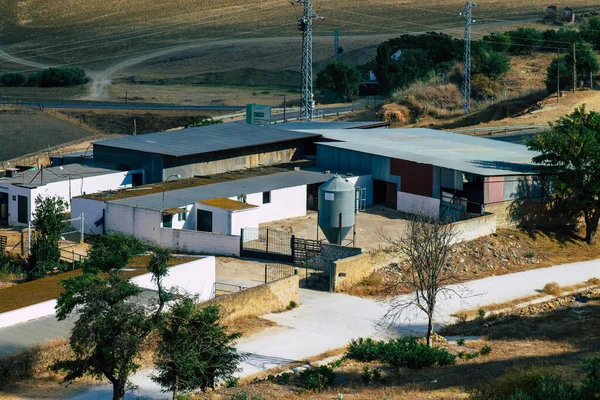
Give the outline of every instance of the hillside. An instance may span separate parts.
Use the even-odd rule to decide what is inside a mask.
[[[94,65],[113,62],[122,55],[193,41],[256,37],[297,36],[296,22],[301,13],[301,4],[291,5],[289,0],[271,0],[263,2],[220,0],[203,1],[171,0],[160,2],[145,0],[110,0],[104,1],[82,0],[18,0],[5,3],[0,20],[0,48],[16,56],[57,63],[73,62]],[[394,0],[360,1],[316,0],[313,8],[328,20],[316,22],[315,35],[329,36],[334,27],[339,27],[344,35],[361,35],[384,34],[392,36],[402,32],[437,30],[460,27],[463,21],[458,14],[464,7],[463,0],[433,0],[421,5],[412,2],[401,4]],[[548,3],[540,0],[521,2],[510,0],[490,0],[475,10],[479,23],[501,25],[508,20],[537,20],[543,13]],[[590,0],[575,0],[567,4],[579,11],[592,9],[596,3]],[[462,30],[458,29],[455,33],[460,35]]]

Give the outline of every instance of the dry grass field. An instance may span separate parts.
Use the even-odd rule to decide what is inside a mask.
[[[6,3],[0,21],[0,31],[4,50],[16,56],[57,63],[73,62],[91,66],[111,64],[120,57],[176,44],[221,39],[262,38],[266,37],[297,36],[296,21],[301,13],[300,5],[292,6],[288,0],[269,0],[264,2],[217,0],[197,2],[186,0],[172,0],[161,2],[146,0],[111,0],[103,1],[81,0],[17,0]],[[315,0],[314,8],[328,20],[316,23],[315,32],[317,36],[329,35],[333,28],[339,27],[345,35],[385,34],[391,36],[404,32],[436,30],[460,26],[463,22],[458,14],[464,7],[463,0],[435,0],[424,3],[411,1],[379,0],[369,1]],[[547,1],[535,0],[524,2],[510,0],[490,0],[476,9],[476,18],[482,23],[503,25],[505,21],[538,19],[548,5]],[[576,10],[591,10],[597,3],[590,0],[574,0],[568,4]]]
[[[27,107],[1,106],[0,111],[0,143],[0,160],[6,160],[67,142],[92,136],[92,133],[74,124],[53,117],[47,113]]]

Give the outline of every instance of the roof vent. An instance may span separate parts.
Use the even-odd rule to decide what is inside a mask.
[[[16,177],[16,176],[19,171],[19,169],[15,168],[7,168],[5,171],[5,177],[11,178]]]
[[[330,174],[331,173],[330,170],[326,170],[324,173],[326,174]]]
[[[294,171],[300,171],[300,167],[294,167]]]

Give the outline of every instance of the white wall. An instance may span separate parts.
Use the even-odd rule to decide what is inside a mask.
[[[85,177],[77,177],[73,176],[71,180],[50,183],[36,188],[25,188],[9,184],[0,184],[0,190],[6,193],[8,190],[2,188],[8,188],[9,200],[9,225],[14,226],[23,226],[27,224],[18,224],[18,200],[13,201],[11,197],[20,195],[28,197],[30,218],[31,220],[35,209],[35,199],[38,195],[47,196],[59,196],[66,200],[70,204],[73,198],[85,194],[91,194],[109,190],[124,188],[132,186],[132,174],[142,171],[136,170],[134,171],[120,171],[113,173],[95,176]],[[71,200],[69,197],[69,191],[71,195]]]
[[[107,203],[101,201],[82,198],[72,198],[71,213],[72,218],[78,218],[83,212],[85,222],[84,226],[85,234],[90,235],[101,235],[103,230],[103,225],[96,226],[94,223],[103,217],[103,211],[105,208]],[[81,227],[77,223],[75,227],[79,232]]]
[[[373,180],[371,175],[363,175],[361,176],[349,176],[343,177],[348,181],[356,186],[363,188],[366,188],[366,207],[373,206]]]
[[[32,320],[55,314],[55,307],[57,303],[56,299],[51,300],[36,304],[0,314],[0,328],[6,327]]]
[[[275,190],[271,191],[271,202],[268,204],[262,204],[263,196],[262,192],[250,194],[247,195],[247,203],[254,205],[259,206],[256,218],[260,223],[265,223],[279,220],[305,216],[307,211],[306,207],[307,197],[307,190],[306,185],[302,185],[294,187]],[[237,200],[237,197],[232,197],[231,200]],[[241,226],[243,229],[245,226]]]
[[[195,204],[195,210],[203,210],[208,211],[212,213],[212,232],[222,234],[236,234],[232,232],[231,224],[232,216],[231,218],[232,211],[208,205],[199,202]],[[197,225],[196,223],[192,230],[197,230]]]
[[[216,278],[216,263],[214,257],[208,256],[183,264],[173,266],[168,269],[168,274],[163,281],[163,286],[167,289],[179,289],[179,293],[185,293],[198,296],[200,301],[205,301],[211,298]],[[157,286],[152,280],[152,274],[146,274],[132,278],[132,281],[144,289],[157,290]]]
[[[497,228],[497,218],[495,214],[486,214],[486,215],[462,221],[456,222],[452,224],[454,230],[456,243],[470,241],[481,237],[485,237],[495,233]]]
[[[400,211],[413,214],[419,214],[423,213],[433,217],[439,217],[440,200],[428,197],[402,192],[397,192],[397,209]]]
[[[152,241],[155,243],[175,250],[193,253],[200,253],[239,257],[240,255],[240,236],[227,235],[214,233],[210,233],[187,230],[160,228],[161,237],[159,241]]]
[[[161,234],[162,212],[159,210],[148,209],[112,203],[106,203],[105,228],[106,232],[118,232],[135,236],[143,240],[147,240],[157,244],[161,244]]]

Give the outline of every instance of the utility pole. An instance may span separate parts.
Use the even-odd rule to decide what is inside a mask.
[[[312,0],[297,0],[298,3],[303,4],[304,8],[303,16],[298,20],[298,27],[302,35],[302,57],[301,72],[302,86],[301,91],[300,120],[309,121],[314,121],[314,107],[315,109],[313,90],[313,84],[312,45],[313,43],[312,38],[313,22],[320,17],[313,11]]]
[[[340,48],[339,43],[339,28],[335,28],[334,31],[334,61],[338,61],[340,52],[339,53]]]
[[[573,47],[573,85],[574,83],[573,89],[573,93],[576,93],[577,82],[577,78],[576,63],[577,65],[576,56],[576,47],[574,42]]]
[[[283,123],[286,123],[286,95],[283,95]]]
[[[465,21],[465,37],[464,62],[463,85],[463,103],[464,113],[468,114],[470,110],[471,84],[471,29],[473,21],[472,18],[472,8],[477,7],[479,4],[469,1],[466,2]]]

